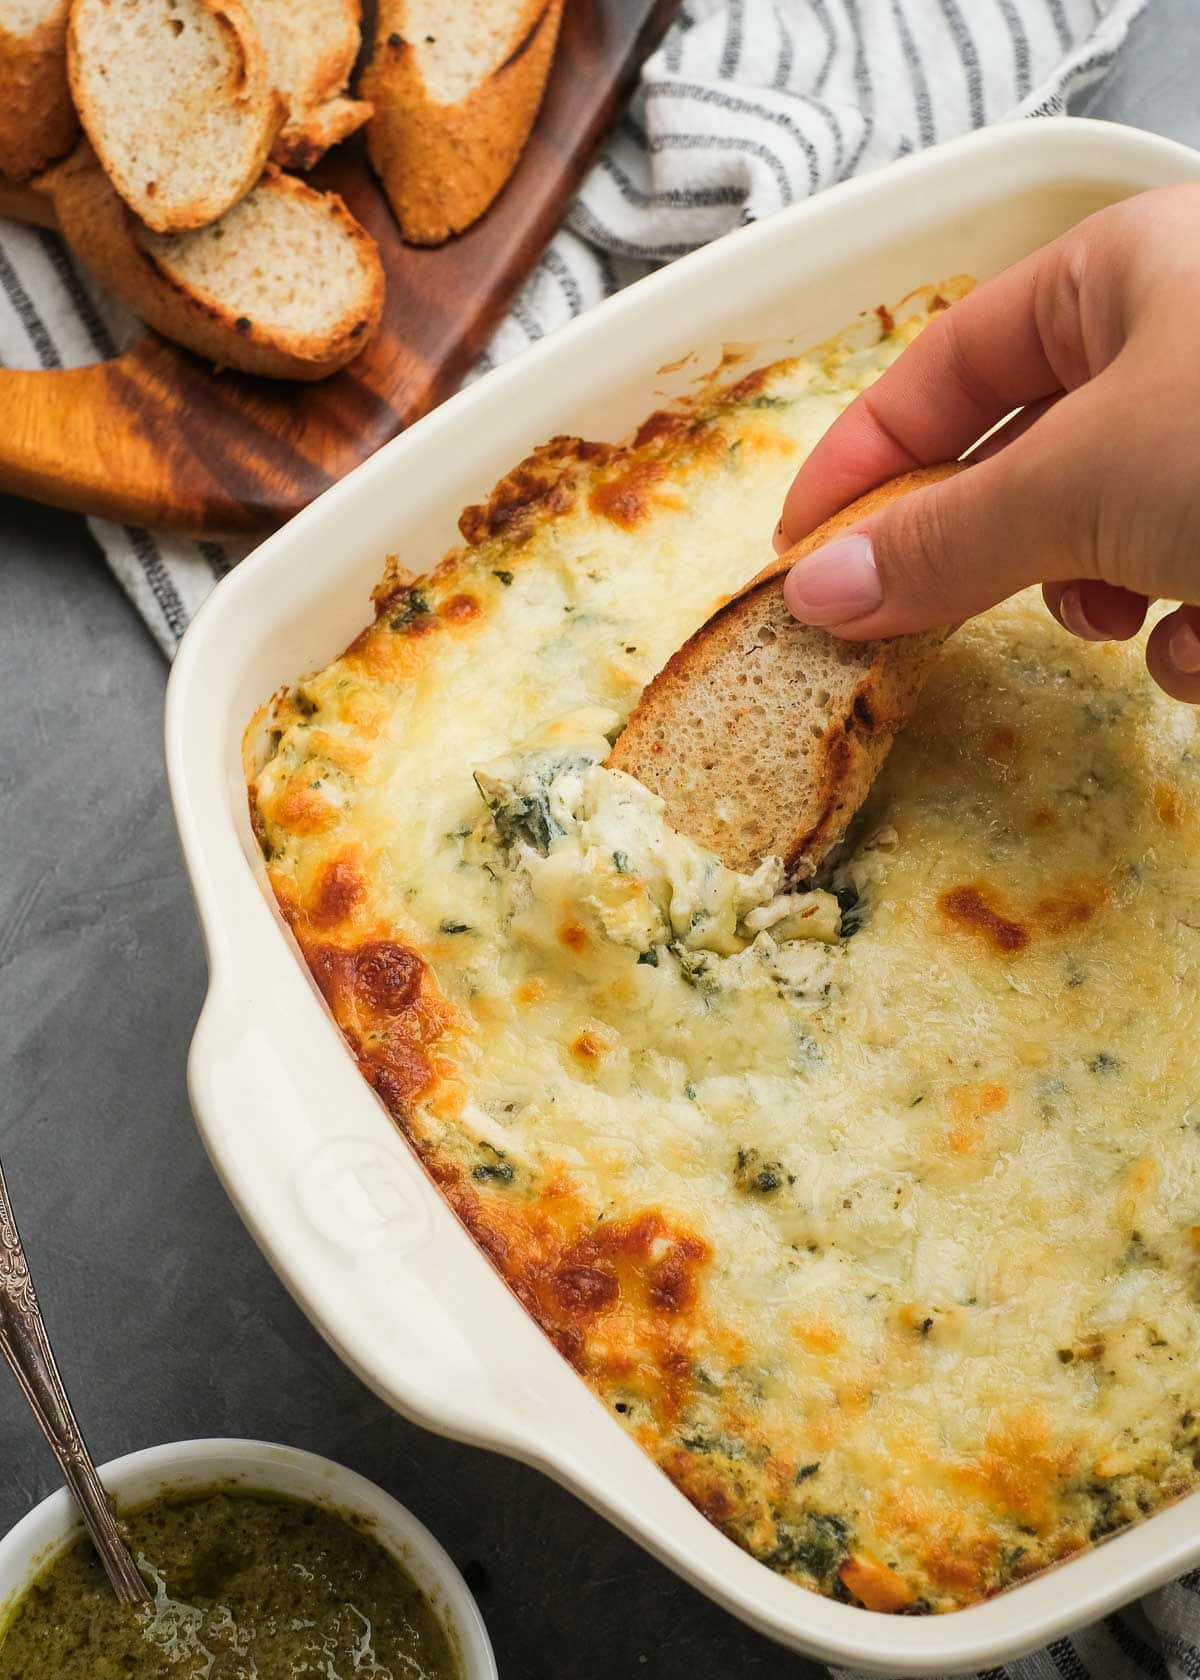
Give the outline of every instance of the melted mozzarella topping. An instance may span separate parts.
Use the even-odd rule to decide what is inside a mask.
[[[401,613],[285,702],[255,793],[276,891],[316,927],[332,859],[366,885],[336,925],[338,940],[397,938],[423,952],[455,1014],[442,1072],[406,1121],[430,1157],[461,1172],[492,1229],[508,1231],[567,1191],[595,1232],[654,1208],[707,1246],[696,1304],[670,1321],[687,1373],[669,1397],[617,1305],[596,1307],[578,1363],[624,1421],[705,1509],[774,1568],[884,1608],[967,1603],[1194,1485],[1200,1438],[1200,724],[1149,685],[1140,644],[1091,646],[1065,636],[1032,596],[1014,600],[956,634],[872,795],[830,892],[788,892],[776,859],[742,876],[667,826],[658,799],[603,761],[642,686],[730,589],[754,572],[795,465],[832,418],[922,324],[919,318],[865,350],[837,347],[780,365],[741,399],[717,400],[663,471],[636,479],[641,512],[632,523],[598,512],[595,489],[515,542],[495,534],[452,561],[429,586],[437,633],[416,640]],[[467,590],[484,610],[459,632],[449,606]]]

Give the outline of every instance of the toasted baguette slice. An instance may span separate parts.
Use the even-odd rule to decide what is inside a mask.
[[[12,181],[23,181],[72,148],[79,129],[68,85],[66,59],[66,31],[68,0],[0,0],[0,176]]]
[[[71,0],[67,45],[71,88],[85,132],[118,193],[148,227],[160,233],[187,230],[211,224],[248,192],[261,173],[283,119],[284,105],[272,86],[261,40],[241,0]]]
[[[284,167],[310,169],[327,150],[363,125],[372,113],[368,103],[343,97],[361,44],[361,14],[359,0],[245,0],[262,41],[272,82],[288,109],[285,125],[272,147],[271,159]]]
[[[376,108],[368,129],[368,149],[406,240],[435,245],[472,224],[495,199],[516,165],[540,105],[559,28],[563,0],[379,0],[373,58],[362,79],[361,92]]]
[[[0,217],[52,229],[58,228],[52,198],[32,185],[9,183],[0,177]]]
[[[782,578],[794,562],[901,495],[937,482],[960,469],[939,465],[904,475],[862,497],[781,556],[701,627],[648,685],[608,760],[662,797],[670,823],[715,852],[731,869],[750,870],[768,855],[781,856],[790,877],[809,877],[839,840],[865,799],[899,729],[907,721],[948,630],[867,643],[847,641],[795,621],[784,604]]]
[[[384,278],[376,244],[335,194],[322,194],[271,166],[251,192],[213,226],[186,233],[162,236],[142,227],[116,194],[87,145],[43,178],[52,192],[61,229],[81,259],[113,293],[162,334],[221,365],[272,377],[316,380],[333,372],[357,355],[373,335],[382,311]]]

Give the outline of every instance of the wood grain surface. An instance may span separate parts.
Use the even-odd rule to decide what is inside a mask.
[[[405,246],[360,144],[353,141],[329,156],[313,175],[314,184],[338,191],[379,242],[389,285],[384,317],[375,339],[348,369],[316,385],[287,384],[222,371],[148,333],[120,357],[84,368],[46,371],[0,369],[0,488],[56,505],[143,525],[209,535],[264,532],[277,526],[456,388],[552,234],[605,128],[674,9],[672,0],[567,0],[560,41],[538,121],[512,180],[483,219],[459,238],[433,250]],[[32,213],[27,199],[8,201],[0,211]]]

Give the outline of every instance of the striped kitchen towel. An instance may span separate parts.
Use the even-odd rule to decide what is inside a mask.
[[[960,1680],[1197,1680],[1200,1675],[1200,1571],[1193,1571],[1127,1610],[1108,1617],[1073,1636],[1060,1638],[1044,1649],[1006,1665],[965,1676]],[[872,1680],[854,1671],[832,1670],[835,1680]]]
[[[661,47],[645,65],[639,90],[546,252],[475,371],[485,371],[652,267],[839,181],[975,127],[1013,115],[1060,112],[1103,76],[1145,0],[685,0]],[[51,234],[0,222],[0,364],[53,368],[109,357],[138,329],[124,311],[96,291]],[[95,519],[90,526],[110,565],[165,653],[171,657],[193,611],[246,546],[187,541]]]

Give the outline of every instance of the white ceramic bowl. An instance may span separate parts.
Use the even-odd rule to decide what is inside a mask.
[[[370,617],[369,594],[390,551],[416,572],[432,565],[456,538],[456,517],[530,448],[558,432],[618,439],[732,342],[754,344],[759,361],[821,340],[863,310],[964,270],[985,279],[1100,207],[1146,187],[1200,178],[1198,154],[1144,133],[1091,121],[1036,119],[986,130],[846,184],[683,258],[602,304],[455,396],[319,498],[231,574],[201,610],[176,659],[167,697],[166,756],[174,809],[207,943],[212,980],[188,1065],[193,1110],[215,1167],[257,1242],[321,1333],[367,1384],[404,1414],[444,1434],[513,1455],[552,1474],[705,1592],[775,1640],[849,1667],[911,1675],[990,1667],[1054,1638],[1200,1561],[1200,1494],[995,1600],[938,1618],[889,1618],[808,1593],[744,1554],[696,1511],[585,1388],[509,1292],[452,1215],[355,1067],[275,907],[249,824],[239,745],[248,717],[277,688],[335,657]]]
[[[483,1620],[460,1573],[439,1543],[407,1509],[367,1479],[336,1463],[290,1447],[251,1440],[209,1439],[163,1445],[136,1452],[101,1467],[101,1478],[120,1509],[140,1505],[165,1492],[218,1488],[286,1495],[364,1518],[373,1536],[394,1554],[431,1603],[459,1658],[463,1680],[497,1680],[497,1670]],[[44,1499],[0,1541],[0,1629],[13,1606],[41,1570],[84,1531],[65,1488]]]

